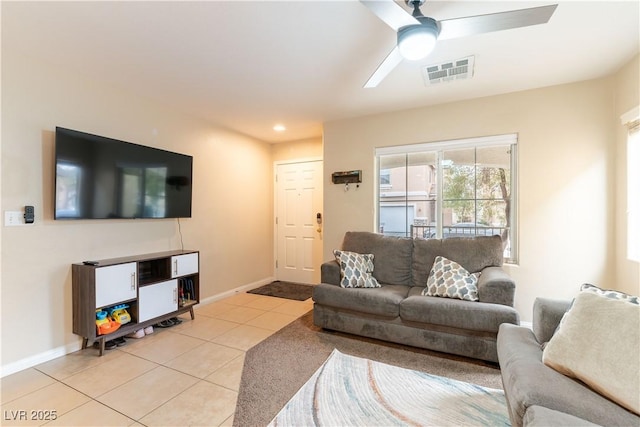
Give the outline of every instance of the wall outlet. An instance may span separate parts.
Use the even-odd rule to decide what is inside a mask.
[[[18,226],[25,225],[24,215],[23,212],[19,211],[5,211],[5,226]]]

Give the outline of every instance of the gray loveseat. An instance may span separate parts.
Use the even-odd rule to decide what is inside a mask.
[[[513,426],[588,426],[592,425],[613,426],[640,426],[640,418],[636,415],[597,393],[579,381],[570,378],[545,365],[542,361],[543,350],[542,345],[550,340],[560,321],[570,305],[570,301],[539,298],[534,302],[533,321],[533,330],[513,325],[502,325],[499,330],[498,339],[498,353],[504,391],[508,405],[510,418]]]
[[[314,314],[314,325],[324,328],[437,351],[497,362],[496,339],[499,326],[503,323],[519,324],[519,315],[513,307],[515,284],[502,268],[503,258],[502,240],[499,236],[484,236],[469,238],[428,239],[392,237],[368,232],[346,232],[341,250],[374,255],[373,275],[382,286],[378,288],[344,288],[340,286],[341,275],[339,263],[334,260],[326,262],[321,266],[321,283],[313,288]],[[478,282],[478,302],[443,297],[423,296],[422,292],[435,259],[439,255],[456,262],[472,273],[481,272]]]

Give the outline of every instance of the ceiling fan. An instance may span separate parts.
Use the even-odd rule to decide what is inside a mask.
[[[365,84],[365,89],[377,86],[403,59],[416,60],[426,57],[434,48],[437,40],[442,40],[468,36],[478,34],[547,23],[556,9],[557,4],[490,14],[457,18],[439,21],[423,15],[419,8],[426,0],[404,0],[408,6],[413,7],[413,11],[410,16],[399,4],[392,0],[359,0],[383,21],[397,32],[397,45],[388,55]]]

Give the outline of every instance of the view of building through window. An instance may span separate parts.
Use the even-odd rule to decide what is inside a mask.
[[[516,141],[514,134],[506,143],[500,137],[495,141],[485,138],[445,144],[424,144],[382,150],[377,153],[378,171],[378,232],[387,235],[438,238],[461,237],[479,235],[500,235],[503,240],[506,261],[515,262],[516,256],[514,248],[515,234],[514,172]]]

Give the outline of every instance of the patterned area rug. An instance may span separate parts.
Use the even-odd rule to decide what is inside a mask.
[[[252,290],[247,292],[250,293],[275,297],[302,301],[311,298],[312,295],[313,285],[302,284],[290,282],[275,281],[271,283]]]
[[[386,364],[344,354],[335,349],[326,361],[292,398],[271,422],[270,426],[316,426],[321,425],[352,426],[436,425],[441,426],[510,426],[509,417],[503,391]]]

